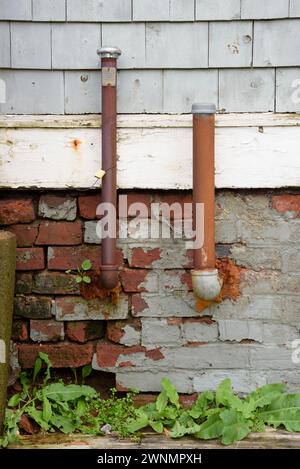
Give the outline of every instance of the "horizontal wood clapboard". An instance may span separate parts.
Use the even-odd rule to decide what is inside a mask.
[[[6,188],[85,189],[98,187],[94,174],[101,166],[101,115],[75,116],[4,116],[0,117],[0,188]],[[220,114],[216,116],[216,188],[271,188],[300,186],[300,114],[284,114],[260,113],[258,114]],[[190,189],[192,185],[192,115],[118,115],[118,187],[124,189]]]

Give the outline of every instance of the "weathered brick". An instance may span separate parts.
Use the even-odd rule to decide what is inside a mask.
[[[50,298],[41,296],[37,297],[33,296],[17,296],[14,300],[14,316],[21,316],[27,318],[40,319],[44,319],[51,318],[52,314],[52,302]]]
[[[193,319],[185,321],[182,326],[182,332],[184,341],[189,343],[198,342],[213,342],[217,340],[219,334],[218,327],[217,323],[210,320],[206,321],[202,320],[205,318]]]
[[[17,241],[17,246],[20,247],[28,247],[33,246],[37,237],[38,231],[38,225],[37,223],[33,223],[31,224],[21,224],[13,225],[9,227],[9,231],[15,234]]]
[[[136,209],[137,207],[133,204],[144,204],[150,217],[151,210],[151,204],[152,198],[150,194],[142,191],[132,191],[127,193],[119,195],[118,201],[119,217],[122,218],[121,210],[127,212],[129,217],[136,216],[137,214]],[[127,203],[127,207],[125,207],[124,203],[125,199]],[[139,216],[143,216],[140,213]],[[126,199],[123,197],[126,196]]]
[[[17,248],[16,265],[17,270],[23,270],[27,271],[32,270],[42,270],[45,266],[45,259],[44,252],[43,248],[33,247],[35,248]]]
[[[180,291],[191,291],[192,289],[191,276],[190,272],[186,272],[185,270],[181,269],[177,269],[175,270],[165,270],[161,271],[159,278],[159,282],[161,291],[165,292]]]
[[[282,213],[288,211],[296,211],[296,212],[300,211],[300,195],[287,194],[283,194],[281,195],[273,196],[272,199],[272,208],[276,210],[280,213]]]
[[[35,243],[38,245],[79,245],[82,241],[82,225],[80,221],[71,222],[55,221],[42,221],[39,228],[39,233]]]
[[[10,225],[20,223],[29,223],[35,220],[35,214],[34,210],[33,201],[31,197],[23,196],[25,197],[20,197],[2,198],[0,201],[0,224],[5,225]]]
[[[234,391],[238,393],[248,393],[255,390],[256,388],[267,384],[266,373],[261,371],[235,370],[228,370],[224,371],[220,370],[206,370],[200,373],[193,374],[193,391],[200,392],[208,390],[216,390],[220,383],[225,379],[230,378]]]
[[[27,321],[20,319],[14,319],[12,326],[12,338],[13,340],[22,342],[23,341],[27,341],[29,337],[29,332],[28,325]]]
[[[156,273],[145,269],[125,269],[120,272],[121,283],[125,292],[139,292],[143,291],[152,292],[158,290],[158,279]]]
[[[162,241],[159,247],[154,244],[151,245],[144,242],[142,247],[131,244],[130,247],[130,251],[128,255],[129,267],[155,268],[160,269],[174,269],[191,268],[193,265],[193,250],[187,249],[186,244],[183,240],[178,239],[174,242],[170,242],[170,240]]]
[[[15,293],[20,294],[27,294],[32,292],[32,288],[33,282],[32,277],[32,273],[16,273]]]
[[[79,287],[75,280],[77,276],[56,272],[49,272],[45,271],[34,275],[33,282],[33,287],[32,291],[35,293],[44,294],[72,294],[79,293]]]
[[[250,365],[252,369],[261,370],[290,370],[294,369],[296,371],[300,365],[292,362],[292,355],[293,349],[290,348],[271,345],[253,345],[250,349]]]
[[[170,370],[159,371],[159,370],[147,370],[139,371],[137,370],[130,372],[128,367],[124,373],[120,368],[116,374],[116,386],[118,390],[123,391],[131,389],[138,389],[142,392],[161,392],[161,380],[166,377],[171,381],[180,393],[189,393],[193,392],[191,375],[193,375],[193,371],[178,370],[174,371]],[[92,362],[95,363],[95,358]]]
[[[66,335],[69,340],[81,343],[84,343],[90,340],[99,339],[104,336],[104,321],[71,321],[66,323]]]
[[[69,321],[80,320],[95,320],[126,319],[128,315],[128,298],[124,296],[120,296],[116,304],[111,302],[110,298],[86,300],[80,297],[64,297],[56,298],[55,303],[56,319],[59,320]]]
[[[101,196],[100,194],[94,195],[95,194],[90,194],[88,195],[83,195],[78,197],[79,212],[81,217],[87,219],[93,219],[97,218],[96,211],[98,206],[101,202]]]
[[[300,273],[289,272],[285,273],[274,271],[268,271],[264,270],[257,272],[256,271],[243,269],[241,272],[241,278],[240,289],[243,295],[262,294],[268,294],[277,293],[289,295],[290,293],[295,294],[299,293],[300,281]],[[288,259],[287,265],[291,265],[292,259]],[[300,267],[300,261],[297,266]],[[295,258],[294,254],[292,258]]]
[[[63,323],[60,323],[54,320],[30,320],[30,337],[32,341],[37,342],[54,342],[59,341],[64,339],[64,328]]]
[[[76,198],[68,195],[63,196],[51,194],[41,195],[39,202],[38,211],[40,218],[47,218],[55,220],[61,220],[74,221],[77,213],[77,209]]]
[[[165,319],[156,319],[150,318],[148,319],[142,319],[142,334],[141,341],[142,345],[148,348],[154,348],[158,346],[172,346],[179,345],[182,341],[180,324],[171,324]]]
[[[91,363],[93,354],[93,343],[77,344],[65,342],[61,342],[56,344],[21,344],[18,346],[19,356],[19,360],[22,368],[33,368],[34,364],[39,352],[42,352],[47,354],[53,366],[57,368],[80,367]]]
[[[107,338],[112,341],[126,346],[131,346],[140,344],[141,336],[141,324],[139,319],[133,318],[134,319],[129,319],[125,321],[112,321],[108,322],[107,327]]]
[[[98,244],[100,245],[102,241],[101,236],[98,236],[98,231],[97,229],[98,221],[86,221],[84,224],[84,242],[87,244]]]
[[[191,293],[178,291],[168,295],[164,294],[158,295],[148,293],[134,294],[132,296],[132,312],[133,316],[138,317],[191,317],[200,315],[195,309],[195,302],[194,295]]]
[[[99,270],[101,263],[101,250],[100,246],[89,246],[81,245],[83,246],[69,247],[48,247],[48,268],[52,270],[60,270],[77,269],[85,259],[90,259],[94,268]],[[118,265],[122,265],[123,261],[123,257],[122,253],[119,249],[117,252],[117,261]]]
[[[132,255],[130,265],[132,267],[148,267],[152,265],[153,261],[155,261],[159,259],[161,259],[161,253],[159,248],[148,249],[150,248],[145,249],[141,247],[137,247],[132,249]]]
[[[100,341],[97,345],[95,361],[95,365],[104,368],[110,368],[116,366],[122,366],[123,362],[125,364],[123,366],[130,367],[130,360],[137,354],[144,354],[144,347],[137,345],[129,347],[117,344],[113,344],[106,341]]]
[[[282,263],[280,252],[279,252],[277,247],[250,247],[243,245],[234,245],[231,249],[231,253],[236,263],[241,266],[256,270],[267,269],[281,269]]]

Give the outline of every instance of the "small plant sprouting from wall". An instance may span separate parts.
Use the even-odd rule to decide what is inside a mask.
[[[80,266],[77,267],[77,270],[72,270],[70,269],[65,272],[68,274],[75,274],[76,276],[75,281],[79,284],[83,283],[90,284],[91,282],[91,278],[88,274],[88,273],[92,268],[92,264],[90,260],[91,259],[85,259]]]

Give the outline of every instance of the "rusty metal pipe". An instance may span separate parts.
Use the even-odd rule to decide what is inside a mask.
[[[215,202],[214,157],[215,124],[215,115],[216,109],[214,104],[195,104],[192,106],[193,122],[193,202],[194,224],[195,225],[196,204],[203,204],[204,218],[204,239],[203,246],[194,250],[194,270],[192,270],[192,281],[195,294],[200,298],[207,301],[216,299],[220,295],[221,284],[215,264],[216,260],[215,255],[215,237],[214,206]]]
[[[102,182],[101,202],[112,204],[116,214],[117,198],[117,182],[116,159],[116,140],[117,118],[117,59],[121,53],[120,49],[113,47],[103,47],[97,52],[101,57],[102,81],[102,168],[105,172]],[[118,267],[116,263],[116,237],[107,237],[102,239],[101,258],[101,274],[100,279],[102,287],[110,290],[114,288],[118,285]]]

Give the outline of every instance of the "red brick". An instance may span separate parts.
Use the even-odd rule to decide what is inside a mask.
[[[66,334],[69,339],[76,342],[84,343],[90,340],[102,338],[104,335],[104,322],[98,321],[71,321],[66,324]]]
[[[61,340],[63,340],[64,336],[64,327],[63,323],[58,322],[54,320],[30,320],[30,338],[35,342],[46,342],[51,341],[55,342]]]
[[[170,206],[174,204],[180,204],[181,209],[178,213],[175,211],[170,213],[170,219],[181,219],[188,218],[188,219],[192,218],[192,194],[190,193],[171,192],[164,194],[156,194],[154,197],[154,203],[162,203],[167,204]],[[190,204],[186,206],[185,204]]]
[[[149,249],[144,249],[140,247],[137,247],[132,249],[132,256],[130,264],[130,266],[135,267],[147,267],[151,266],[153,262],[160,259],[161,257],[161,253],[159,248]]]
[[[43,319],[52,317],[52,302],[51,298],[40,296],[37,297],[33,296],[16,296],[14,300],[14,315],[29,318],[39,318]]]
[[[91,363],[93,355],[93,343],[79,344],[64,342],[49,344],[18,344],[19,357],[19,361],[22,368],[33,368],[39,352],[46,353],[55,368],[59,368],[80,367]]]
[[[45,194],[40,197],[39,204],[39,216],[42,218],[48,218],[56,220],[65,220],[72,221],[76,218],[77,208],[77,203],[76,198],[68,195]]]
[[[144,204],[146,206],[148,218],[151,216],[151,195],[148,193],[137,191],[133,191],[135,192],[130,192],[126,194],[120,194],[122,195],[126,195],[127,197],[127,215],[130,217],[134,217],[138,215],[141,216],[134,208],[135,207],[131,207],[133,204],[140,203]],[[119,200],[119,211],[121,207],[120,204],[120,197]],[[119,214],[119,217],[121,214],[123,219],[123,213]],[[122,210],[126,209],[124,208],[122,207]]]
[[[146,291],[145,287],[141,286],[141,284],[145,281],[146,277],[149,272],[145,269],[125,269],[121,272],[120,273],[120,277],[123,288],[125,292],[137,292]]]
[[[99,194],[95,195],[94,194],[90,195],[78,196],[79,212],[81,217],[87,219],[93,219],[98,218],[96,215],[96,211],[97,207],[101,202],[101,195]]]
[[[17,246],[20,247],[28,247],[33,246],[37,237],[38,231],[38,224],[34,223],[32,224],[22,224],[14,225],[9,227],[9,231],[16,235],[17,242]]]
[[[32,273],[29,273],[25,272],[23,273],[18,273],[16,274],[15,293],[20,294],[27,294],[32,292],[32,283],[33,285]]]
[[[273,196],[272,199],[272,207],[276,210],[281,213],[287,211],[300,211],[300,195],[284,194],[283,195]]]
[[[128,347],[121,345],[113,344],[106,341],[102,341],[97,344],[97,348],[96,352],[97,356],[97,361],[100,367],[113,367],[115,366],[120,355],[129,355],[134,354],[145,351],[145,347],[138,345]]]
[[[24,271],[25,270],[39,270],[44,269],[45,265],[45,259],[44,252],[43,248],[34,247],[36,248],[17,248],[17,260],[16,269]]]
[[[40,224],[38,236],[36,240],[36,245],[77,245],[81,243],[83,238],[82,229],[82,225],[80,221],[72,222],[44,221]]]
[[[20,319],[16,319],[13,321],[12,328],[12,339],[16,341],[27,341],[29,337],[28,325],[26,321]]]
[[[33,201],[31,197],[25,197],[6,198],[0,199],[0,224],[7,225],[15,224],[20,223],[29,223],[35,220],[35,215]]]
[[[146,301],[142,298],[140,294],[133,294],[131,299],[132,311],[132,315],[134,316],[138,315],[137,316],[143,311],[148,308],[148,305]]]
[[[125,333],[125,327],[129,326],[138,331],[142,330],[141,329],[141,321],[136,318],[132,318],[127,320],[121,321],[109,321],[107,324],[107,338],[113,342],[117,343],[121,343],[120,342]]]
[[[35,275],[33,281],[33,292],[41,294],[74,294],[79,293],[79,286],[76,282],[76,276],[59,272],[50,272],[46,271]]]
[[[59,270],[76,269],[86,259],[90,259],[94,268],[99,270],[101,263],[101,246],[90,246],[82,245],[77,247],[48,247],[48,268],[52,270]],[[118,265],[123,265],[123,256],[122,252],[119,248],[117,251],[117,261]]]

